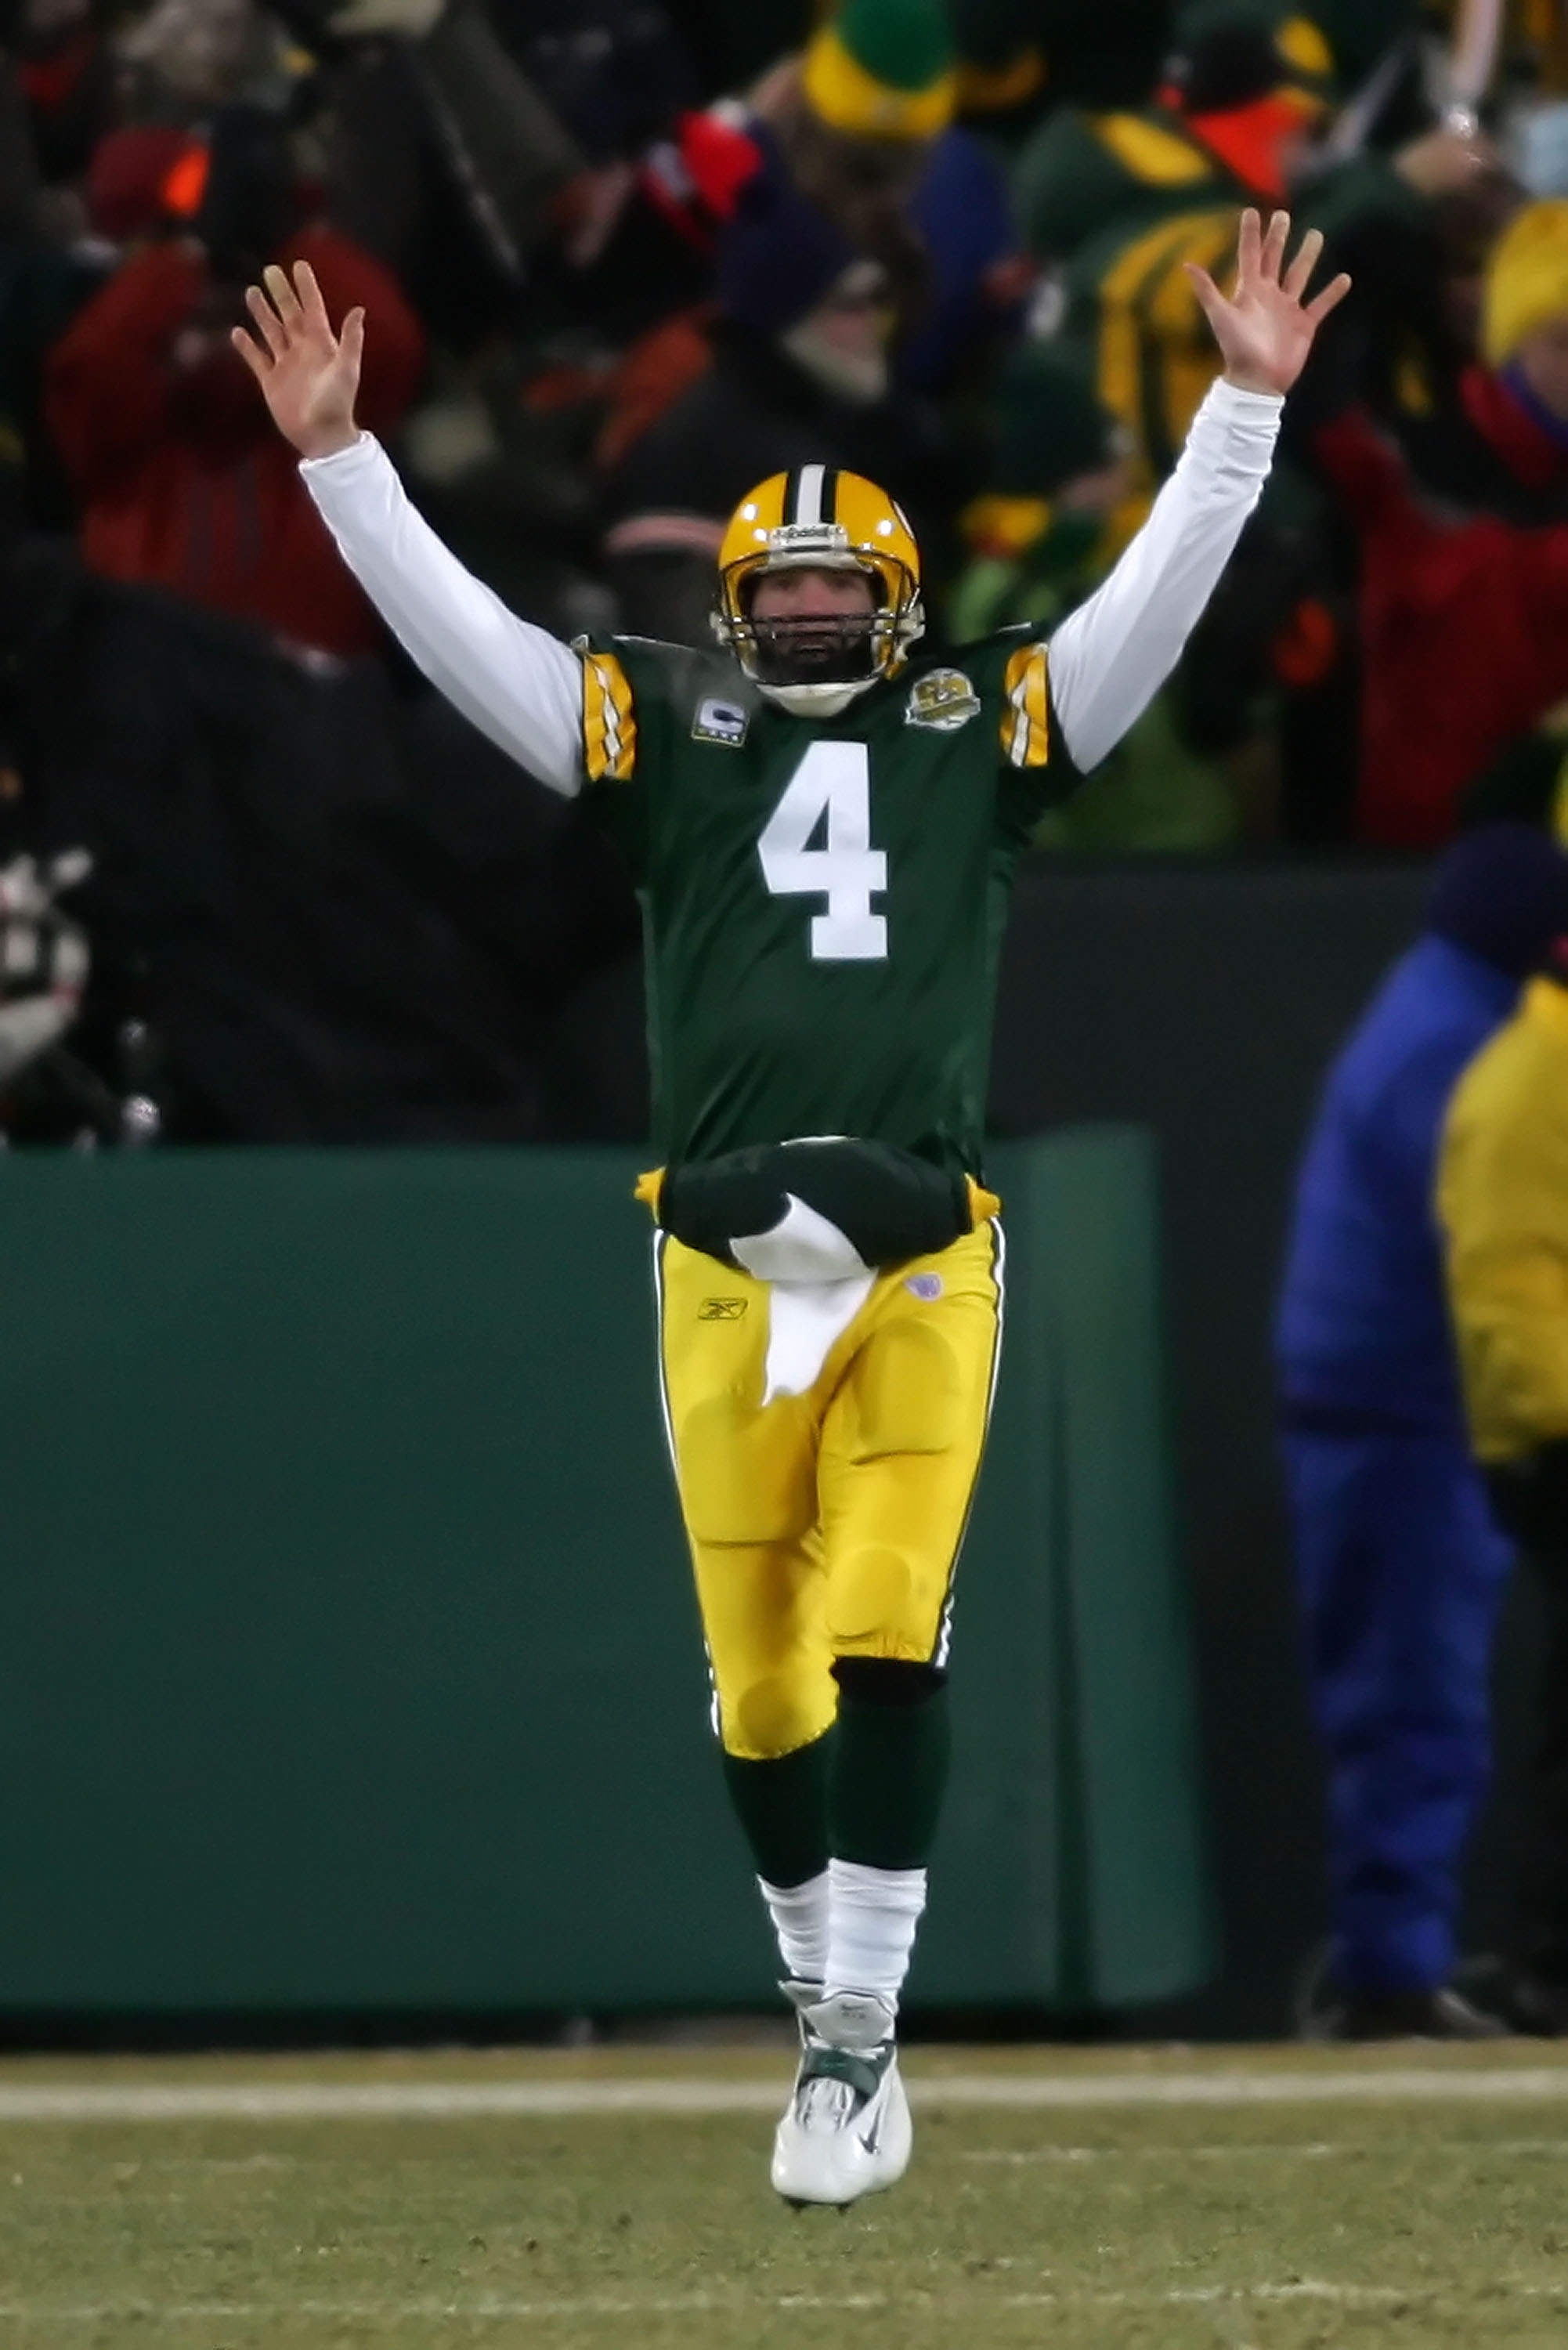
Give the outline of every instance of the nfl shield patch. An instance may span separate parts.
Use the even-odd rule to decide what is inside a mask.
[[[707,698],[701,703],[691,729],[693,740],[718,743],[737,748],[744,743],[749,723],[749,713],[739,705],[718,698]]]
[[[907,724],[943,731],[955,731],[981,712],[981,704],[970,678],[959,670],[940,667],[923,675],[911,685],[905,715]]]

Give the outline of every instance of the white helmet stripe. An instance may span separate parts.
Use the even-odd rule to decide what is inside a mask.
[[[801,467],[794,513],[791,518],[795,524],[805,525],[819,525],[823,523],[822,502],[826,466],[820,463]]]

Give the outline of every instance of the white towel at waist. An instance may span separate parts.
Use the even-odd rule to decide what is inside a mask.
[[[767,1286],[769,1321],[763,1407],[779,1396],[805,1394],[819,1377],[827,1354],[867,1298],[877,1276],[836,1224],[792,1193],[786,1193],[786,1211],[768,1232],[731,1240],[732,1253],[746,1272]]]

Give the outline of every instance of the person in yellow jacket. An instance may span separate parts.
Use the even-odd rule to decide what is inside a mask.
[[[1550,1622],[1532,1820],[1521,1893],[1526,1939],[1512,2001],[1520,2020],[1539,2032],[1568,2033],[1568,941],[1559,941],[1549,972],[1528,983],[1515,1015],[1471,1063],[1451,1101],[1440,1155],[1438,1205],[1471,1440],[1498,1519],[1542,1577]]]
[[[1473,1446],[1509,1518],[1519,1518],[1521,1535],[1548,1527],[1529,1501],[1560,1476],[1568,1505],[1568,961],[1561,971],[1529,983],[1516,1014],[1467,1070],[1450,1107],[1440,1164],[1438,1205],[1446,1240],[1450,1298],[1459,1345]],[[1568,1546],[1567,1506],[1561,1528]]]

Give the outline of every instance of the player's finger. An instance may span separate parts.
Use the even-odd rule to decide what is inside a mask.
[[[1182,264],[1186,275],[1192,285],[1200,306],[1210,321],[1216,321],[1230,307],[1225,296],[1209,272],[1197,264],[1189,262]]]
[[[1341,273],[1303,308],[1303,316],[1314,328],[1342,301],[1351,289],[1353,280],[1346,273]]]
[[[1260,263],[1260,274],[1265,284],[1278,284],[1290,232],[1290,214],[1279,209],[1272,215],[1266,234],[1263,239]]]
[[[245,304],[268,351],[274,359],[280,358],[287,348],[287,337],[265,293],[259,286],[252,285],[245,292]]]
[[[1324,239],[1322,232],[1315,228],[1308,230],[1295,257],[1282,280],[1282,289],[1293,299],[1299,300],[1303,297],[1324,247]]]
[[[1242,213],[1239,230],[1237,261],[1237,290],[1239,294],[1248,289],[1258,277],[1262,240],[1262,225],[1259,213],[1250,206]]]
[[[330,342],[333,338],[331,326],[318,284],[308,262],[302,260],[295,264],[294,285],[305,326],[311,333]]]
[[[263,274],[264,283],[286,330],[292,335],[302,324],[302,314],[299,302],[286,274],[281,266],[275,264],[267,265]]]
[[[338,345],[342,366],[357,379],[363,348],[365,318],[365,309],[357,307],[348,312],[344,320]]]
[[[241,326],[231,329],[231,343],[259,382],[264,383],[274,364],[272,357]]]

